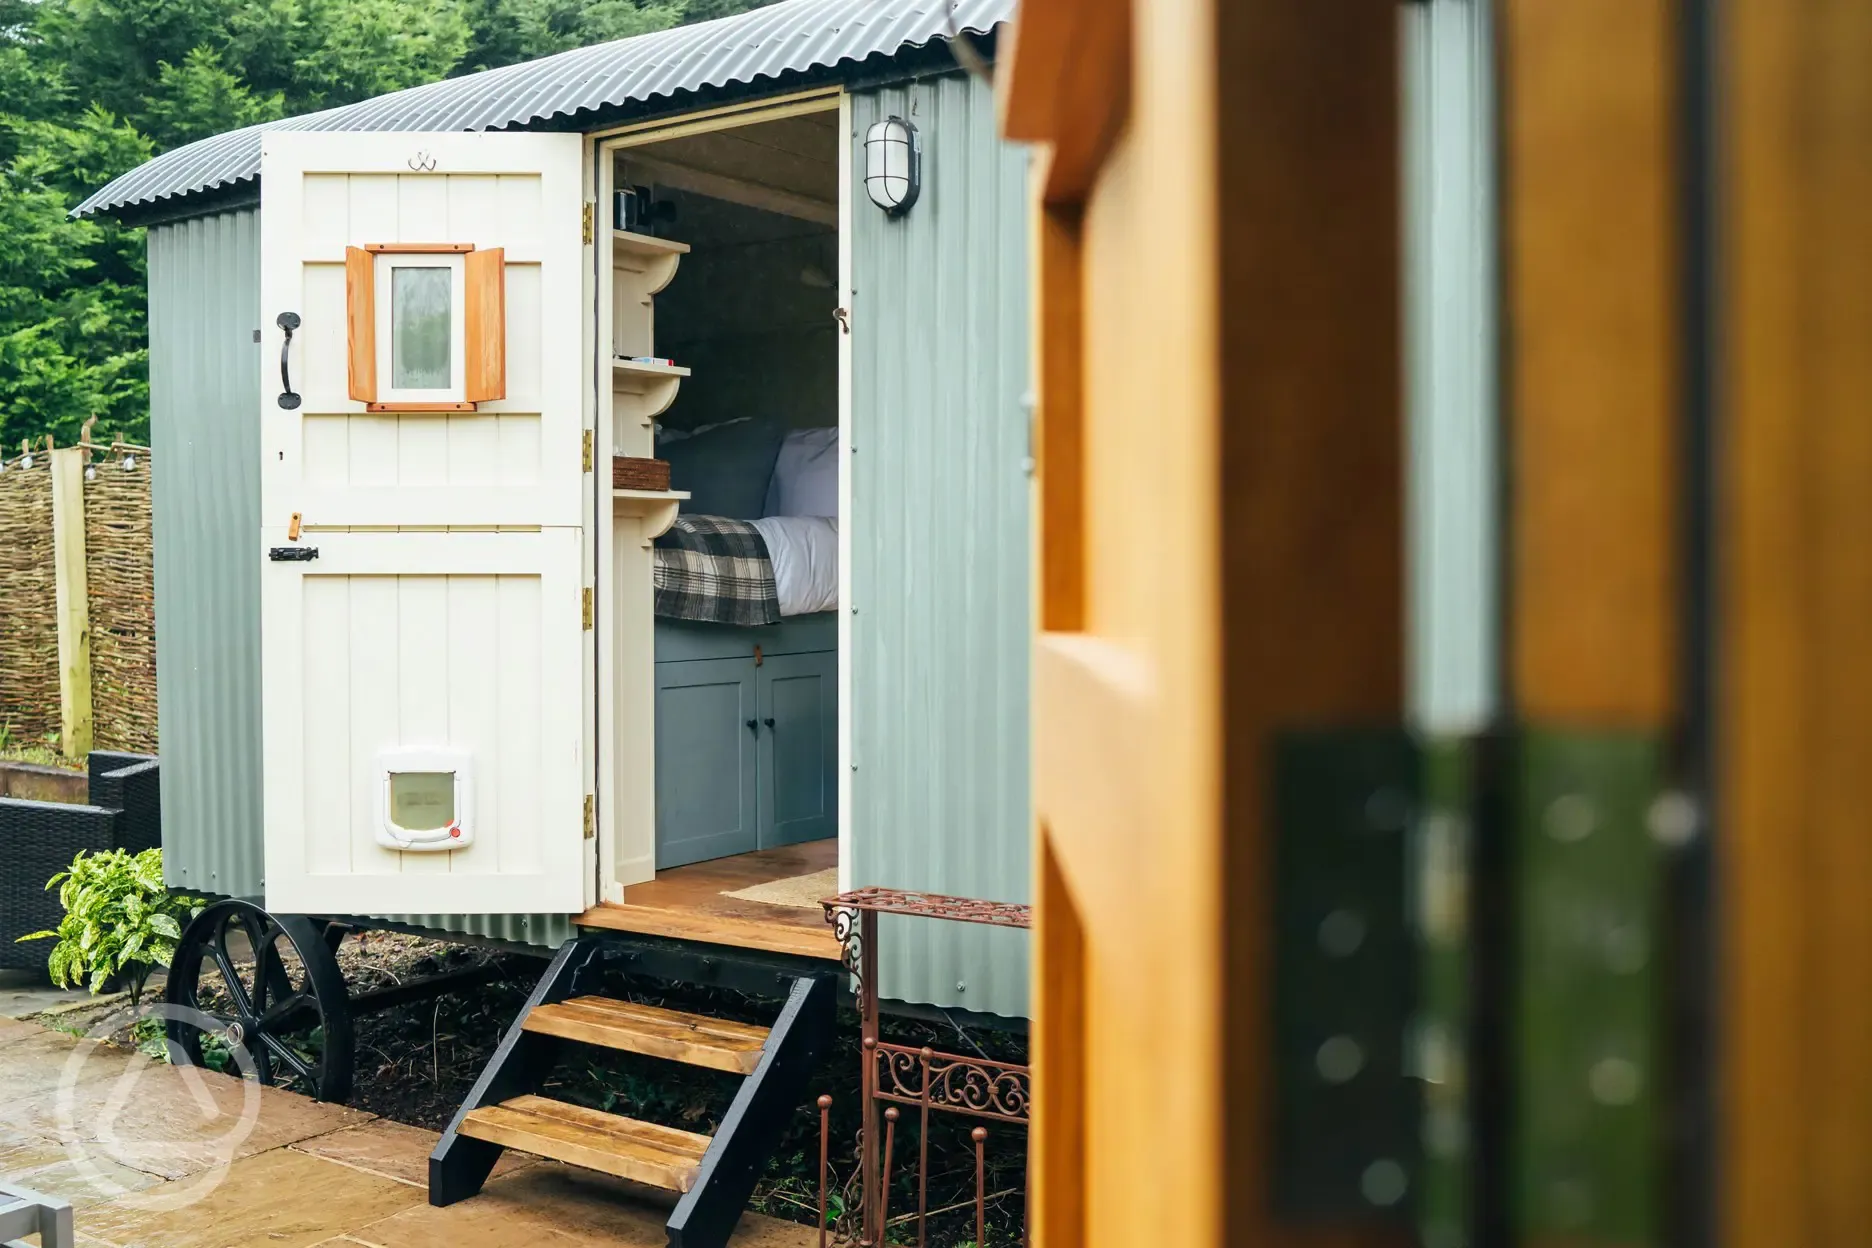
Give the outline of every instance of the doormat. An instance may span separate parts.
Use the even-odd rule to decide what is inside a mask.
[[[822,900],[839,892],[837,867],[833,867],[814,873],[770,881],[735,891],[724,891],[722,895],[739,900],[803,909],[819,909]]]

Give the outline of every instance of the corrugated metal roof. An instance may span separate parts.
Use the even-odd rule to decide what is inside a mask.
[[[110,212],[258,180],[262,130],[495,130],[526,126],[701,89],[753,83],[923,46],[956,30],[983,34],[1010,16],[1016,0],[785,0],[739,15],[648,34],[409,89],[346,106],[230,132],[176,148],[119,177],[81,204],[73,215]]]

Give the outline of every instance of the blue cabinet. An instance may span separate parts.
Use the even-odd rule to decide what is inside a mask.
[[[756,670],[756,695],[761,713],[758,802],[761,849],[836,836],[837,827],[837,788],[836,651],[768,657]]]
[[[757,655],[752,637],[767,635],[765,630],[722,630],[741,634],[745,644],[740,657],[690,658],[656,662],[657,869],[834,836],[837,831],[837,650]],[[713,643],[720,654],[728,641],[724,636]],[[692,644],[675,653],[699,653]]]
[[[751,851],[759,845],[759,725],[754,662],[742,659],[716,659],[656,664],[656,800],[657,868],[671,867]]]

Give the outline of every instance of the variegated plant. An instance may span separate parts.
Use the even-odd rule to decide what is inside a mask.
[[[111,979],[121,976],[136,1005],[151,970],[169,965],[184,924],[202,908],[201,899],[169,891],[164,884],[160,849],[150,849],[134,856],[123,850],[77,854],[69,868],[53,876],[46,888],[58,887],[65,914],[57,929],[37,932],[18,938],[22,941],[49,938],[58,940],[48,960],[51,979],[62,987],[88,983],[91,991],[98,994]]]

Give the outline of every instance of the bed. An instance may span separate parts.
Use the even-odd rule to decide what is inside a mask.
[[[655,613],[662,618],[747,627],[770,625],[784,618],[833,610],[838,604],[838,429],[778,430],[746,418],[692,433],[661,435],[658,450],[670,460],[672,483],[692,495],[675,525],[655,542]]]

